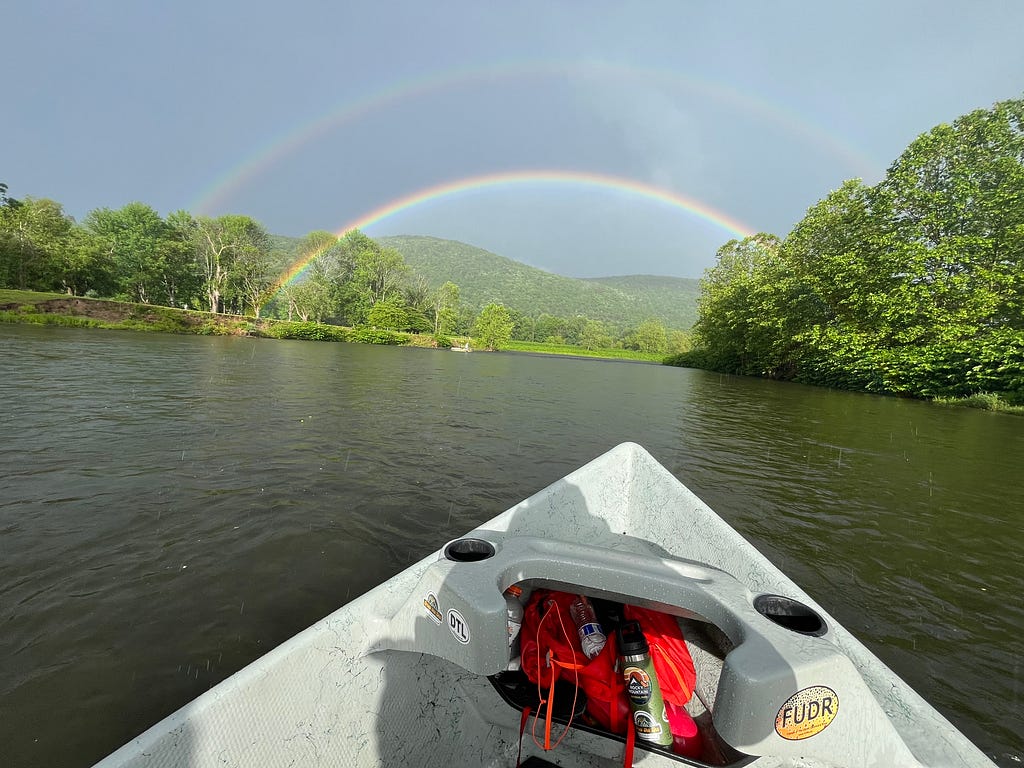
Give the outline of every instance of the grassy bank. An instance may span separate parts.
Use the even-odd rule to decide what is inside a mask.
[[[296,322],[229,315],[135,303],[77,297],[57,294],[1,289],[0,294],[0,322],[186,334],[234,336],[252,336],[269,338],[329,341],[349,341],[358,343],[428,345],[429,341],[420,336],[383,330],[360,328],[346,328],[309,322]]]
[[[359,343],[432,347],[438,344],[432,335],[406,333],[370,328],[353,328],[309,322],[300,322],[229,315],[127,302],[77,297],[62,294],[0,289],[0,322],[185,334],[239,336],[320,341],[343,341]],[[660,362],[662,356],[618,349],[586,350],[575,346],[512,342],[507,349],[556,355]],[[444,338],[442,346],[472,340],[460,337],[450,340]]]
[[[664,358],[664,354],[656,353],[646,353],[633,350],[615,349],[604,349],[588,350],[580,347],[569,345],[549,344],[537,342],[529,342],[513,340],[509,342],[505,348],[510,351],[515,351],[577,357],[589,357],[603,359],[614,359],[640,361],[661,363]]]

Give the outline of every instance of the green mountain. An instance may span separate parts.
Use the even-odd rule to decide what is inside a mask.
[[[376,238],[380,244],[397,249],[416,273],[424,277],[433,288],[449,280],[459,286],[462,303],[479,307],[495,301],[532,317],[545,313],[561,317],[571,317],[579,314],[622,328],[634,326],[647,319],[658,318],[669,328],[689,329],[696,320],[699,280],[643,275],[582,279],[556,275],[460,242],[426,236],[391,236]]]

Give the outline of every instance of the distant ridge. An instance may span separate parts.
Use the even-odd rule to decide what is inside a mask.
[[[381,244],[399,251],[413,270],[435,288],[448,280],[459,286],[463,303],[479,307],[495,301],[532,317],[543,313],[570,318],[578,314],[621,328],[632,327],[647,319],[656,318],[670,328],[689,329],[696,320],[699,281],[695,279],[648,275],[635,275],[595,278],[571,278],[544,271],[465,243],[428,236],[390,236],[375,238]]]

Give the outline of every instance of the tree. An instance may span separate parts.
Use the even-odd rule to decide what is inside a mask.
[[[357,253],[355,271],[352,279],[365,298],[368,307],[385,300],[400,290],[403,280],[408,272],[408,268],[401,254],[393,248],[382,248],[371,240],[372,246],[360,249]]]
[[[694,328],[695,336],[715,369],[736,373],[763,373],[768,361],[765,348],[766,337],[770,335],[773,318],[766,317],[757,307],[768,298],[763,291],[773,283],[767,276],[773,265],[780,241],[773,235],[761,233],[741,240],[730,240],[718,250],[716,265],[702,277],[698,320]]]
[[[449,281],[443,284],[432,296],[431,305],[433,320],[433,335],[447,335],[451,333],[457,321],[459,306],[459,289],[457,285]]]
[[[274,295],[271,289],[275,275],[271,268],[269,236],[262,226],[252,220],[240,233],[229,275],[234,294],[238,296],[255,317],[259,319],[261,307]]]
[[[27,197],[22,201],[11,201],[8,197],[0,209],[0,283],[11,287],[43,291],[64,288],[62,257],[68,246],[75,221],[63,211],[61,204],[52,200]]]
[[[484,307],[476,318],[473,329],[473,336],[479,344],[490,350],[497,350],[508,344],[511,338],[513,323],[508,311],[503,305],[492,303]]]
[[[725,244],[701,284],[700,315],[695,329],[696,348],[680,356],[680,362],[733,372],[771,376],[833,386],[904,395],[965,395],[980,391],[1006,393],[1012,401],[1024,397],[1024,144],[1024,99],[973,112],[919,136],[888,170],[884,180],[871,188],[853,179],[812,207],[781,245],[761,235]]]
[[[626,347],[649,353],[665,353],[667,345],[666,329],[660,321],[652,318],[644,321],[630,334],[626,343]]]
[[[85,227],[93,236],[100,255],[110,263],[118,295],[142,303],[169,303],[164,293],[165,274],[180,265],[168,264],[173,234],[156,211],[149,206],[139,202],[132,202],[116,210],[104,208],[91,211],[84,222]]]
[[[182,209],[169,215],[166,220],[167,234],[162,244],[165,269],[162,275],[162,292],[168,305],[173,307],[190,305],[196,306],[200,303],[202,292],[202,280],[198,270],[193,251],[193,236],[195,223],[190,213]]]
[[[392,295],[386,299],[378,302],[368,311],[367,324],[377,328],[381,328],[393,330],[404,330],[408,325],[408,315],[406,306],[397,295]]]
[[[201,217],[195,220],[191,237],[194,257],[202,279],[202,287],[211,313],[222,312],[224,296],[231,287],[232,267],[236,258],[242,253],[258,247],[255,243],[265,243],[266,233],[259,224],[249,217],[237,215],[225,215],[217,218]]]
[[[585,349],[591,350],[602,348],[607,348],[611,346],[612,340],[603,323],[593,320],[586,319],[577,344]]]

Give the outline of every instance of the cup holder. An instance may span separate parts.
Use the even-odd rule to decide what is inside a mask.
[[[818,637],[824,635],[827,630],[827,626],[823,619],[812,609],[806,605],[791,598],[778,595],[764,594],[755,598],[753,602],[754,608],[772,622],[786,629],[804,635]]]
[[[446,559],[457,562],[476,562],[488,559],[495,554],[495,548],[491,543],[481,539],[471,538],[465,538],[450,542],[443,551],[443,555]]]

